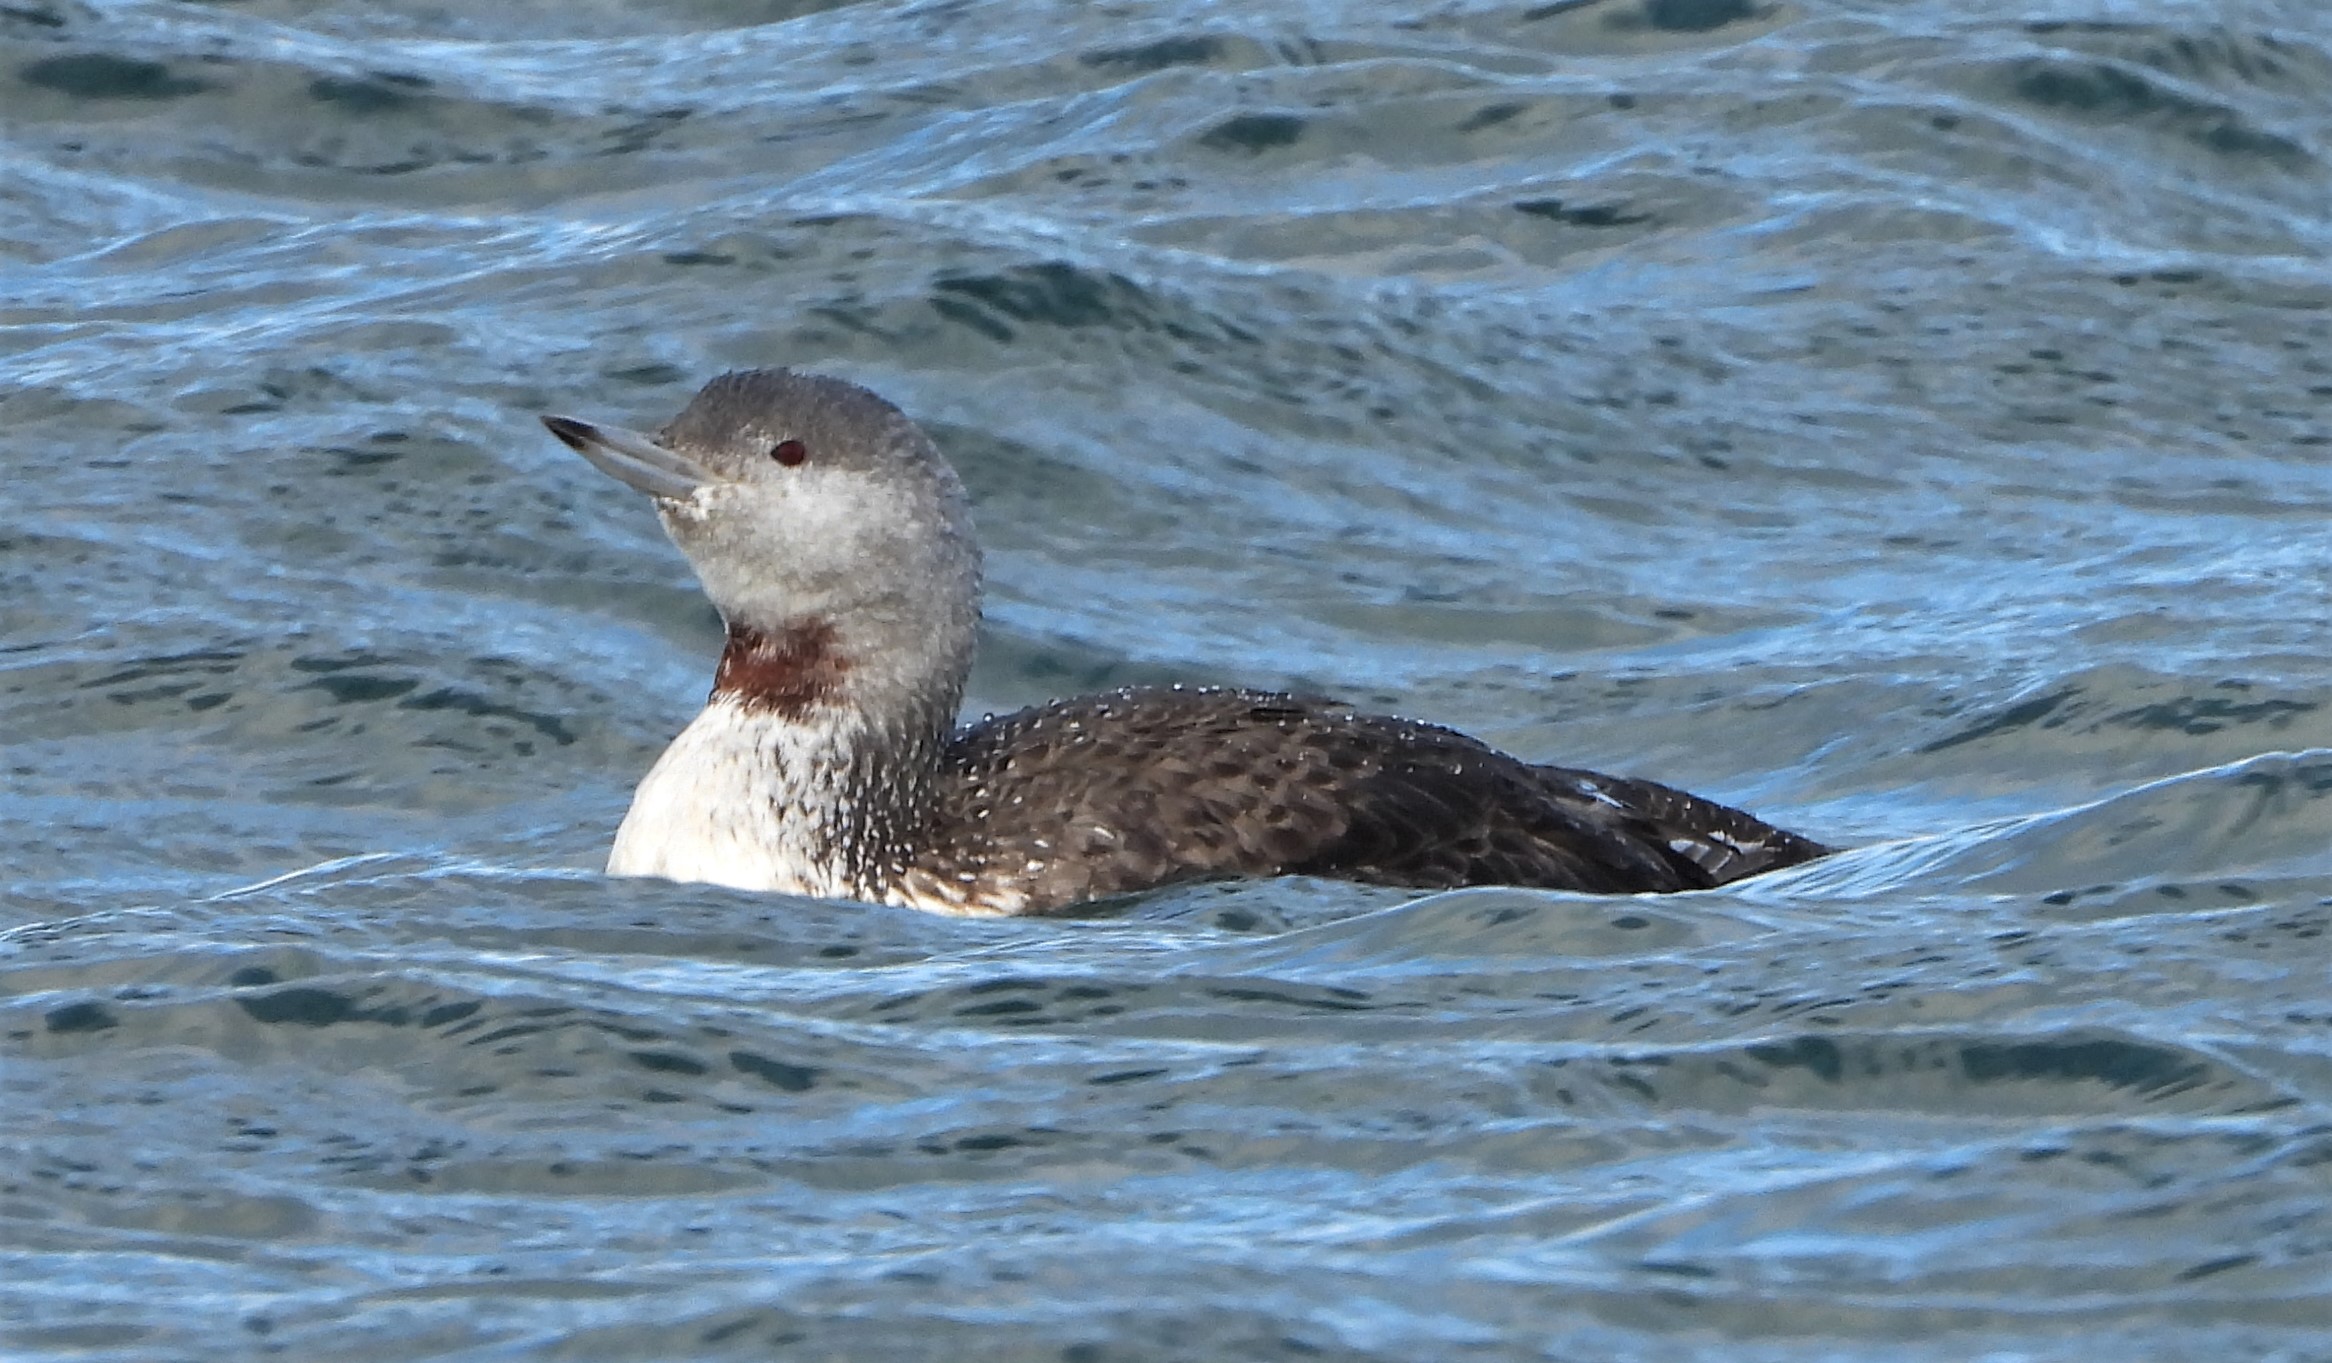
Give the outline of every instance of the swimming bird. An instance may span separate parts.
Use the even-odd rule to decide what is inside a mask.
[[[1821,856],[1830,849],[1731,808],[1653,782],[1525,762],[1443,726],[1362,712],[1331,699],[1211,686],[1140,687],[1058,701],[957,727],[979,619],[981,563],[964,486],[932,440],[898,408],[866,389],[832,377],[763,368],[713,378],[670,423],[651,434],[554,415],[541,418],[552,434],[599,469],[647,496],[727,626],[708,701],[642,779],[612,845],[607,872],[975,915],[1060,914],[1099,900],[1184,881],[1302,875],[1425,888],[1496,884],[1616,893],[1702,889]]]

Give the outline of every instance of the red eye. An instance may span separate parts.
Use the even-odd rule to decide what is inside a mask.
[[[769,456],[782,466],[791,467],[798,466],[806,460],[808,452],[805,443],[798,439],[786,439],[774,444],[769,451]]]

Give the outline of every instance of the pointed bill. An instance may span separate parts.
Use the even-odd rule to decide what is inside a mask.
[[[603,472],[633,488],[654,497],[677,500],[687,499],[697,488],[720,480],[694,460],[662,445],[646,434],[620,427],[593,424],[561,416],[545,415],[541,419],[545,427],[557,438]]]

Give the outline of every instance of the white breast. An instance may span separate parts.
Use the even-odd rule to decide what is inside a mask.
[[[716,697],[666,750],[640,784],[611,849],[606,870],[616,876],[648,876],[818,897],[859,897],[864,891],[850,884],[832,857],[831,805],[822,808],[818,796],[835,794],[829,769],[836,751],[835,737],[814,720],[806,723],[750,713],[726,697]]]

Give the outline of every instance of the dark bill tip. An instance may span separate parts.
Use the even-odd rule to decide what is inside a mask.
[[[590,423],[547,413],[539,418],[553,436],[604,473],[641,492],[664,499],[685,499],[706,484],[720,481],[710,470],[689,456],[659,443],[654,436],[620,427]]]
[[[597,432],[590,424],[563,416],[544,414],[539,419],[552,435],[573,450],[581,452],[587,445],[596,442]]]

